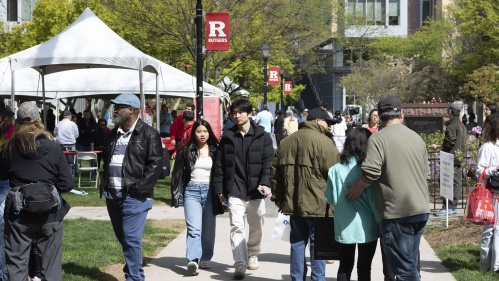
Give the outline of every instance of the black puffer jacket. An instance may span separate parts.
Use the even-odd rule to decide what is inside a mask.
[[[176,157],[171,183],[172,202],[172,206],[179,207],[179,198],[181,194],[184,194],[186,185],[191,181],[191,176],[192,170],[198,158],[198,147],[194,144],[189,152],[187,151],[185,146],[179,150]],[[213,178],[213,173],[215,165],[213,164],[210,175],[210,180],[212,203],[214,215],[223,214],[224,210],[218,196],[214,191]],[[215,162],[216,147],[211,145],[210,146],[210,156],[214,164]],[[189,160],[188,153],[191,153],[193,161]]]
[[[270,187],[270,169],[274,154],[273,142],[269,134],[265,132],[264,127],[259,126],[251,120],[250,123],[253,128],[254,132],[245,162],[247,174],[248,192],[255,190],[260,185],[264,185]],[[223,194],[228,197],[233,187],[235,180],[235,158],[234,135],[239,130],[236,125],[226,131],[222,136],[216,157],[213,184],[216,194]]]
[[[0,151],[0,180],[9,180],[11,187],[16,187],[38,182],[43,182],[53,184],[57,189],[59,193],[70,192],[73,188],[74,180],[71,174],[67,160],[59,144],[46,138],[43,134],[37,138],[36,145],[36,153],[24,153],[20,143],[16,141],[12,154],[12,158],[8,157],[3,157],[3,153]],[[24,223],[48,223],[58,221],[62,221],[64,217],[70,210],[70,206],[61,196],[61,208],[54,207],[48,212],[41,215],[36,215],[30,214],[24,211],[17,215],[14,212],[12,206],[14,202],[12,194],[8,194],[5,203],[5,209],[4,218],[12,222],[17,221]]]
[[[161,140],[158,131],[148,125],[140,119],[138,119],[134,130],[127,147],[123,161],[122,168],[124,177],[126,184],[126,195],[130,194],[134,198],[143,198],[141,197],[153,198],[154,194],[154,187],[159,178],[163,168],[162,161],[163,152]],[[116,146],[118,125],[110,133],[107,140],[106,151],[104,157],[104,169],[102,179],[100,183],[100,193],[102,198],[103,192],[107,185],[109,170],[109,164],[113,155]]]

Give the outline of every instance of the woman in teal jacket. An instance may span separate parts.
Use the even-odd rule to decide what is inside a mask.
[[[329,169],[327,188],[325,193],[325,197],[328,204],[334,205],[334,214],[335,239],[338,243],[338,248],[340,259],[340,263],[337,278],[338,281],[349,281],[354,264],[355,252],[356,244],[359,250],[357,265],[358,281],[370,280],[372,259],[373,259],[377,245],[377,240],[380,235],[380,228],[381,220],[377,208],[376,208],[372,186],[367,188],[359,198],[355,200],[348,200],[346,194],[350,188],[345,185],[359,180],[361,171],[361,164],[365,158],[368,138],[372,134],[368,129],[357,127],[350,132],[346,139],[343,152],[340,155],[340,162]]]

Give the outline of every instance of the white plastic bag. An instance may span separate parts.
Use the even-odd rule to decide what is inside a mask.
[[[281,241],[290,242],[290,216],[279,213],[276,221],[272,236],[272,239],[281,240]]]

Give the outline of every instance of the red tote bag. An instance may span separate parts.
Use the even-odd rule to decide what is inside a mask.
[[[482,173],[480,177],[479,181],[476,187],[469,187],[466,207],[462,218],[469,221],[474,224],[481,225],[495,225],[495,215],[493,207],[492,194],[488,185],[488,182],[484,180],[485,172],[487,168],[485,168]],[[486,184],[484,187],[484,181]]]

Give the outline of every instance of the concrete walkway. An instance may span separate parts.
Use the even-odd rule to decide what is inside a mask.
[[[230,227],[228,213],[217,217],[215,252],[212,262],[212,268],[208,270],[200,270],[200,276],[190,276],[186,268],[187,262],[185,257],[186,245],[186,230],[182,233],[156,256],[144,269],[148,280],[181,280],[185,278],[192,278],[198,280],[233,280],[234,267],[229,237]],[[268,201],[266,205],[267,213],[263,234],[262,245],[262,251],[259,256],[260,266],[259,270],[247,270],[245,280],[260,280],[264,281],[277,280],[291,280],[289,273],[290,246],[288,242],[279,241],[271,238],[272,233],[278,212],[272,202]],[[420,245],[421,257],[421,268],[422,280],[456,281],[443,265],[430,246],[423,238]],[[106,207],[73,207],[66,217],[67,219],[84,217],[90,219],[109,220]],[[184,219],[183,207],[177,209],[166,206],[154,206],[148,215],[148,219]],[[371,277],[373,281],[383,280],[381,253],[379,244],[373,261]],[[335,280],[339,262],[326,266],[326,281]],[[354,268],[351,280],[357,280],[357,275]]]

